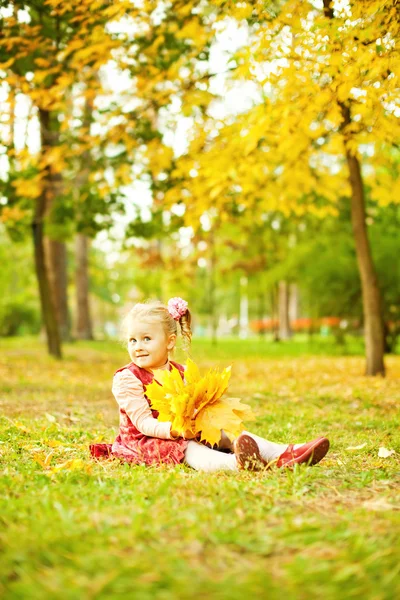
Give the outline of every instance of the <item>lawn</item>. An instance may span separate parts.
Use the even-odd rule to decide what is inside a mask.
[[[194,346],[192,356],[202,366],[233,364],[230,393],[251,404],[257,417],[247,428],[274,441],[299,442],[325,433],[331,439],[331,451],[320,465],[287,471],[207,475],[182,467],[130,467],[117,461],[95,462],[88,455],[88,444],[93,441],[112,441],[117,431],[118,412],[110,390],[113,371],[128,361],[123,349],[115,343],[76,343],[65,346],[65,358],[61,363],[47,357],[43,345],[30,339],[0,340],[0,473],[0,597],[28,599],[88,599],[131,598],[145,600],[266,598],[273,600],[346,599],[391,600],[400,597],[400,416],[400,356],[387,357],[387,379],[363,377],[364,359],[347,348],[345,357],[326,341],[314,345],[274,344],[259,341],[229,340],[213,349],[205,340]],[[387,457],[379,456],[379,448],[396,451]]]

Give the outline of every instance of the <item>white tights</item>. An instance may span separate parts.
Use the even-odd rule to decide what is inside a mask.
[[[224,471],[237,471],[238,469],[235,455],[226,453],[211,449],[195,441],[189,441],[185,454],[185,464],[196,470],[207,472]],[[267,440],[249,432],[244,431],[244,433],[252,437],[257,443],[262,457],[269,462],[278,458],[287,448],[288,444],[278,444]],[[223,438],[227,439],[226,434],[223,434]]]
[[[223,471],[237,471],[238,469],[235,455],[226,453],[211,449],[197,442],[191,440],[189,441],[186,449],[184,463],[196,470],[208,472]]]

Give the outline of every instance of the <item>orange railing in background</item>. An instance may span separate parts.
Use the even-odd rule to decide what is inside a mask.
[[[312,331],[318,330],[321,326],[325,326],[334,328],[338,327],[343,319],[339,317],[305,318],[299,318],[291,321],[290,325],[293,332],[298,332],[314,330]],[[276,319],[264,319],[260,320],[254,320],[250,322],[250,327],[254,332],[267,331],[275,331],[279,326],[279,321]]]

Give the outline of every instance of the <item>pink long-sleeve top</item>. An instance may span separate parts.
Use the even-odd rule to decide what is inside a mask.
[[[124,409],[129,417],[133,425],[143,434],[150,437],[154,437],[162,439],[174,439],[171,435],[171,422],[161,422],[152,416],[152,412],[145,397],[143,384],[131,371],[126,369],[116,373],[113,380],[112,391],[115,398],[120,408]],[[159,369],[169,369],[169,362]]]

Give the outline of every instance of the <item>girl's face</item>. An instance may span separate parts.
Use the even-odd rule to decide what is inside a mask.
[[[168,359],[168,351],[174,347],[177,335],[173,334],[168,335],[160,322],[141,322],[133,321],[129,324],[128,335],[128,351],[132,361],[139,367],[149,370],[157,369],[165,365]]]

